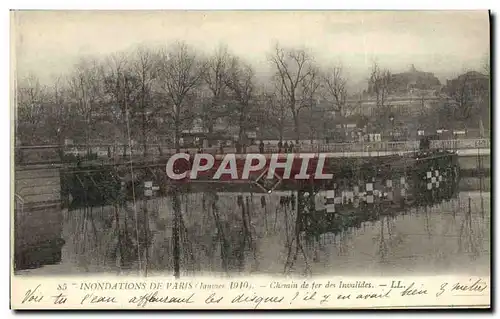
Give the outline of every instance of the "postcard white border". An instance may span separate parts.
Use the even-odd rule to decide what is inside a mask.
[[[9,14],[7,9],[13,8],[68,9],[149,9],[172,8],[184,9],[195,8],[218,9],[234,7],[234,3],[227,1],[216,4],[212,2],[208,5],[202,1],[185,1],[181,2],[175,1],[114,1],[93,0],[70,4],[65,1],[46,1],[42,3],[35,1],[5,1],[1,3],[6,6],[3,11],[1,28],[4,46],[2,46],[2,56],[5,66],[9,66]],[[498,1],[477,0],[473,2],[467,1],[445,1],[437,2],[432,0],[408,2],[394,1],[376,1],[376,8],[373,1],[358,1],[340,2],[333,7],[330,1],[315,1],[315,8],[308,1],[274,1],[274,8],[293,9],[370,9],[485,9],[489,8],[498,12]],[[2,189],[3,203],[8,207],[10,200],[10,182],[7,177],[10,173],[10,160],[6,156],[2,156],[4,171]],[[1,109],[4,125],[0,126],[4,130],[0,136],[3,149],[10,149],[10,116],[9,107]],[[241,5],[240,9],[264,9],[270,6],[269,1],[252,1],[245,5]],[[5,102],[10,93],[9,84],[9,75],[6,71],[2,80]],[[5,277],[10,272],[10,258],[4,253],[3,272]],[[4,214],[3,234],[9,234],[9,214]],[[10,291],[4,290],[3,300],[5,304],[3,310],[8,309],[9,295]],[[9,250],[9,238],[4,238],[3,244],[5,252]],[[8,312],[7,316],[13,316],[13,312]],[[395,314],[399,315],[404,316],[404,314]]]

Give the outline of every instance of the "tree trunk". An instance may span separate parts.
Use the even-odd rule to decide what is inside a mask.
[[[209,143],[209,147],[213,146],[212,145],[211,139],[212,139],[215,124],[217,117],[217,116],[213,114],[217,104],[216,99],[218,98],[214,96],[214,97],[211,104],[210,110],[208,110],[209,115],[205,114],[206,120],[206,128],[208,131]]]
[[[246,142],[244,138],[244,132],[243,125],[241,122],[240,124],[239,132],[238,137],[239,135],[238,139],[240,144],[240,152],[243,153],[245,152],[245,147],[244,145]]]
[[[180,151],[180,133],[179,124],[177,123],[175,124],[174,141],[176,153],[179,153]]]
[[[64,162],[64,147],[65,149],[63,134],[58,134],[58,139],[59,149],[58,151],[61,163],[62,162]]]
[[[146,117],[144,108],[143,106],[142,123],[142,127],[143,145],[143,155],[145,159],[147,156],[147,144],[146,127]]]
[[[90,155],[91,151],[90,141],[91,139],[91,118],[92,115],[90,111],[89,112],[87,115],[87,119],[86,134],[86,149],[87,155]]]
[[[123,143],[123,157],[125,158],[127,154],[128,142],[128,136],[127,131],[128,133],[127,126],[127,121],[126,117],[123,121],[123,128],[124,126],[123,135],[124,140]],[[126,110],[125,112],[127,112]],[[126,114],[125,116],[127,116]]]
[[[294,111],[293,113],[292,111],[294,123],[294,130],[296,138],[296,143],[298,146],[300,138],[300,133],[299,120],[298,115],[296,111]]]
[[[244,120],[244,116],[243,112],[240,113],[239,124],[239,141],[241,149],[241,153],[245,153],[246,151],[246,144]]]
[[[174,144],[176,152],[177,153],[181,152],[180,151],[180,127],[179,120],[177,119],[175,120],[174,129]]]
[[[144,84],[144,80],[143,80],[142,85],[141,99],[142,117],[142,127],[143,147],[143,155],[145,159],[147,156],[147,138],[146,133],[147,129],[146,122],[146,118],[145,99],[146,89]],[[144,73],[143,75],[143,79],[144,79]]]
[[[214,146],[212,144],[212,138],[214,129],[214,125],[211,120],[209,124],[207,130],[208,128],[208,146],[210,147]]]
[[[127,131],[128,133],[127,127],[127,123],[128,125],[126,118],[124,121],[124,129],[125,127],[123,134],[124,141],[123,142],[123,157],[126,157],[127,153],[127,149],[129,144],[128,143],[128,136]]]
[[[314,138],[316,134],[315,133],[315,127],[313,121],[313,114],[311,109],[310,114],[310,119],[309,123],[310,133],[310,141],[312,146],[314,143]]]
[[[172,195],[174,215],[172,234],[173,238],[173,260],[174,276],[176,279],[180,278],[180,239],[179,233],[180,209],[181,211],[179,196],[178,191],[179,190],[175,189],[173,195]]]
[[[176,153],[179,153],[180,151],[180,126],[181,122],[180,117],[180,106],[176,106],[174,125],[174,131],[175,129],[174,136],[174,143],[175,145]]]

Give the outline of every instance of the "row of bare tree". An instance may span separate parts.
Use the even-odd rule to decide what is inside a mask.
[[[21,144],[32,144],[63,143],[65,138],[80,140],[89,145],[96,139],[119,141],[127,146],[131,140],[141,141],[146,155],[148,145],[160,136],[168,137],[174,148],[179,149],[182,130],[191,128],[194,119],[199,118],[206,131],[213,132],[217,124],[222,122],[238,128],[239,139],[244,140],[248,131],[257,128],[274,131],[276,136],[282,140],[286,123],[292,123],[296,140],[300,140],[301,110],[313,108],[320,101],[343,118],[351,107],[347,100],[347,79],[341,66],[321,67],[306,49],[285,48],[277,44],[268,57],[272,72],[264,81],[256,76],[256,72],[252,65],[231,53],[226,46],[221,46],[210,55],[202,54],[184,42],[177,42],[167,47],[154,48],[141,46],[132,51],[113,54],[104,58],[82,58],[69,73],[54,80],[51,85],[42,85],[35,76],[18,79],[16,86],[16,136]],[[377,108],[385,107],[390,91],[392,77],[389,70],[382,69],[375,62],[368,80],[376,99]],[[316,123],[307,123],[313,128]]]
[[[132,52],[114,54],[103,59],[89,58],[81,59],[70,73],[56,78],[50,86],[42,85],[34,75],[17,81],[17,135],[22,144],[32,144],[53,142],[60,143],[76,134],[88,144],[106,130],[108,134],[127,144],[131,137],[140,138],[147,153],[148,138],[152,130],[171,137],[174,145],[178,149],[181,131],[190,127],[194,118],[201,117],[204,128],[211,132],[220,119],[239,127],[239,139],[244,139],[247,129],[258,127],[273,129],[282,137],[285,122],[290,120],[294,123],[297,141],[299,137],[299,114],[303,109],[313,107],[319,96],[328,101],[334,111],[342,113],[347,99],[346,80],[340,67],[336,66],[321,72],[312,55],[305,50],[283,48],[277,44],[269,58],[273,70],[271,79],[265,85],[261,84],[252,65],[231,53],[226,47],[220,46],[210,57],[202,54],[182,41],[164,48],[152,48],[140,47]],[[101,126],[109,122],[112,126]]]

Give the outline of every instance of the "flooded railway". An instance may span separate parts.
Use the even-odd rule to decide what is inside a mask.
[[[416,161],[398,158],[390,165],[363,165],[359,162],[347,164],[351,169],[325,184],[303,182],[292,184],[275,180],[270,186],[254,183],[192,183],[165,188],[166,183],[158,171],[150,166],[142,170],[136,167],[133,175],[123,175],[117,180],[114,171],[93,175],[90,170],[71,175],[69,184],[62,183],[63,215],[61,238],[64,242],[59,260],[51,265],[18,267],[18,273],[62,274],[69,273],[171,274],[177,277],[212,275],[229,276],[246,275],[251,273],[301,276],[315,274],[349,274],[390,275],[417,272],[435,274],[440,272],[489,273],[490,257],[490,193],[481,187],[476,191],[463,188],[453,155],[437,156],[419,167]]]
[[[445,273],[452,271],[459,273],[489,273],[490,255],[490,193],[461,192],[451,200],[431,205],[398,210],[336,231],[326,232],[310,238],[303,233],[296,237],[297,208],[291,201],[283,201],[278,194],[255,195],[255,194],[208,193],[185,194],[180,196],[181,215],[180,250],[181,276],[200,276],[207,273],[225,276],[254,273],[303,275],[312,274],[350,274],[385,275],[414,272]],[[126,206],[127,214],[120,213],[122,220],[116,221],[116,208],[111,206],[64,211],[62,259],[60,263],[20,272],[54,274],[78,272],[137,274],[138,270],[151,274],[173,274],[173,252],[172,227],[174,220],[172,199],[163,197],[135,203],[149,212],[147,235],[140,235],[137,241],[133,206]],[[139,218],[137,226],[140,230],[143,220]]]

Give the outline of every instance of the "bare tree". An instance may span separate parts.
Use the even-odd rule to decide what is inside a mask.
[[[342,117],[347,115],[347,87],[346,89],[347,80],[343,74],[343,70],[341,66],[333,66],[326,71],[322,73],[321,80],[321,97],[331,106],[332,110],[338,113]]]
[[[131,144],[131,137],[130,124],[135,116],[135,109],[138,93],[138,79],[131,72],[129,66],[129,62],[125,54],[120,53],[114,54],[107,58],[103,69],[104,91],[108,100],[106,101],[109,106],[111,116],[117,125],[122,128],[123,150],[125,155],[128,144]]]
[[[289,108],[287,104],[286,94],[283,85],[282,81],[273,81],[273,91],[265,93],[264,102],[265,103],[263,111],[266,120],[265,122],[269,123],[272,128],[276,130],[279,136],[279,140],[282,141],[284,133],[285,126],[289,116]]]
[[[231,105],[230,112],[231,110],[231,118],[235,119],[239,128],[239,141],[245,141],[246,137],[246,131],[252,119],[250,118],[251,112],[251,108],[254,102],[255,86],[255,77],[253,67],[237,58],[232,58],[225,83],[230,90],[234,101]]]
[[[158,110],[158,109],[153,106],[152,86],[158,75],[157,69],[158,61],[158,56],[156,52],[141,46],[137,48],[132,57],[131,68],[134,75],[138,80],[139,89],[138,108],[138,112],[140,116],[140,129],[142,137],[143,151],[143,156],[146,157],[148,152],[147,147],[147,136],[153,126],[153,120]]]
[[[488,53],[486,54],[485,54],[482,60],[482,72],[489,77],[491,72],[490,61],[490,54]]]
[[[160,51],[158,77],[157,84],[161,92],[165,98],[164,107],[166,114],[173,123],[174,142],[176,151],[180,151],[181,128],[183,124],[192,120],[189,115],[191,110],[187,107],[195,94],[195,90],[200,86],[205,66],[204,62],[200,61],[195,51],[183,42],[177,42],[165,50]],[[178,190],[174,188],[174,193],[172,197],[174,210],[174,220],[172,229],[173,247],[174,276],[179,277],[180,273],[180,229],[182,222],[182,214],[180,210],[180,202]]]
[[[75,105],[76,116],[82,117],[84,121],[84,131],[85,141],[88,154],[90,151],[90,143],[92,138],[92,134],[95,130],[95,123],[94,119],[100,104],[102,101],[103,91],[101,73],[101,67],[96,59],[89,60],[85,59],[81,59],[77,65],[73,73],[68,80],[68,84],[70,103]]]
[[[210,97],[207,102],[202,105],[203,124],[210,134],[213,132],[214,125],[221,114],[222,109],[227,102],[227,82],[228,70],[230,66],[232,58],[226,46],[219,46],[213,55],[208,58],[205,71],[203,74],[204,81],[210,93]]]
[[[294,124],[296,139],[296,143],[299,143],[300,137],[300,132],[299,113],[303,108],[312,106],[314,102],[314,97],[319,85],[319,80],[318,71],[314,64],[313,58],[304,50],[292,49],[285,49],[276,44],[276,46],[270,60],[276,71],[275,76],[282,83],[286,96],[287,104],[291,112]]]
[[[453,112],[455,120],[467,123],[481,111],[480,106],[488,99],[485,99],[489,91],[489,80],[483,74],[472,71],[468,71],[448,83],[448,85],[446,89],[449,96],[451,97],[453,106]]]
[[[346,124],[341,120],[348,115],[349,110],[355,107],[355,106],[348,107],[351,105],[347,103],[347,80],[344,75],[342,65],[329,67],[325,72],[322,72],[320,89],[322,100],[329,105],[331,110],[335,112],[335,117],[340,119],[342,127]]]
[[[369,85],[370,91],[374,93],[376,97],[376,106],[379,108],[384,108],[387,98],[390,93],[392,79],[392,75],[390,71],[386,69],[381,69],[377,62],[374,62],[372,68],[370,75],[369,81]]]
[[[189,97],[200,84],[204,70],[204,64],[199,60],[195,51],[186,44],[182,42],[177,42],[172,47],[165,51],[161,52],[160,68],[159,73],[159,86],[166,96],[167,107],[171,107],[171,111],[167,115],[173,120],[174,128],[174,143],[177,153],[180,149],[181,126],[186,119],[187,110],[186,103]]]
[[[60,147],[60,156],[63,157],[64,155],[62,147],[64,144],[64,140],[65,136],[68,136],[72,128],[72,119],[73,117],[69,106],[67,102],[67,89],[63,86],[62,81],[60,76],[57,76],[53,82],[54,83],[50,89],[50,97],[49,95],[46,116],[46,124],[48,136],[55,141]]]
[[[18,82],[17,86],[16,103],[17,101],[16,113],[16,133],[19,139],[22,144],[27,144],[39,142],[41,137],[37,133],[40,127],[43,123],[44,113],[44,107],[47,97],[47,91],[46,87],[41,85],[38,78],[33,75],[31,75]]]

